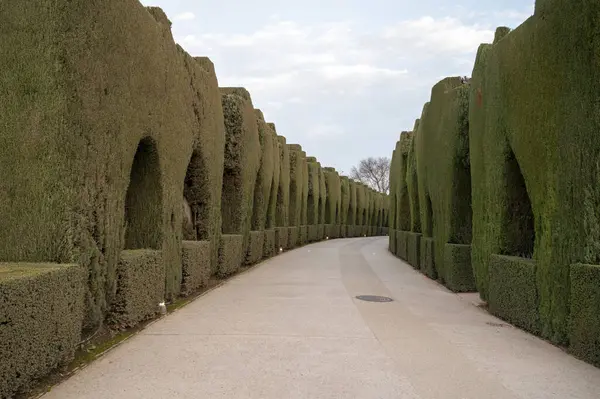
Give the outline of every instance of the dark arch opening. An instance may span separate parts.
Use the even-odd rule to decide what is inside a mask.
[[[189,162],[184,182],[184,197],[182,226],[184,239],[187,240],[205,240],[209,238],[208,221],[210,215],[208,178],[202,156],[196,151],[194,151]]]
[[[399,203],[399,208],[396,212],[396,228],[401,231],[410,231],[411,221],[410,199],[408,191],[407,178],[407,174],[408,159],[407,155],[402,155],[402,172],[400,182],[401,186]]]
[[[326,197],[325,210],[325,224],[335,224],[335,222],[332,218],[332,214],[330,197],[328,196]]]
[[[433,237],[433,229],[434,221],[432,205],[431,199],[428,193],[425,196],[425,215],[426,217],[424,229],[423,233],[425,237]]]
[[[276,209],[276,213],[275,217],[276,221],[276,226],[280,227],[284,227],[286,225],[285,220],[285,210],[284,197],[282,183],[280,182],[277,189]]]
[[[505,182],[506,205],[504,217],[503,230],[503,242],[501,253],[504,255],[516,256],[524,258],[533,258],[535,240],[534,217],[531,203],[524,178],[517,160],[513,151],[511,150],[506,159],[504,172]]]
[[[368,217],[367,210],[365,209],[363,209],[362,218],[362,225],[364,226],[368,225]]]
[[[319,197],[318,204],[318,209],[317,220],[316,224],[321,224],[324,222],[323,218],[324,220],[323,204],[322,197]]]
[[[309,189],[308,195],[307,206],[307,223],[310,225],[317,224],[318,217],[317,213],[319,209],[315,209],[315,200],[313,192]]]
[[[458,160],[454,170],[454,182],[452,196],[451,208],[452,212],[451,217],[451,234],[448,242],[455,244],[471,244],[472,240],[472,204],[471,179],[469,155],[468,154],[462,159]]]
[[[351,200],[351,195],[350,191],[348,197],[348,207],[346,223],[348,225],[353,225],[355,224],[353,208],[353,204]]]
[[[222,230],[223,234],[241,234],[242,226],[242,214],[241,210],[243,206],[242,196],[243,194],[241,188],[243,184],[240,172],[237,168],[225,167],[223,175],[222,195],[221,202]]]
[[[160,249],[162,245],[162,229],[163,199],[160,164],[157,147],[154,140],[148,137],[140,141],[132,164],[129,184],[126,195],[125,204],[125,249]]]
[[[419,194],[418,177],[416,167],[415,167],[410,177],[411,179],[411,187],[413,187],[413,191],[410,195],[412,202],[411,223],[412,226],[411,231],[421,233],[423,228],[421,219]],[[430,201],[428,205],[430,207],[425,212],[429,212],[431,207]]]
[[[268,209],[266,221],[266,229],[270,229],[276,226],[276,210],[278,193],[279,189],[278,185],[276,185],[276,180],[274,176],[271,183],[271,188],[269,198]]]

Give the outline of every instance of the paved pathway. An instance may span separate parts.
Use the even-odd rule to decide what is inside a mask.
[[[600,370],[577,360],[545,342],[503,323],[476,306],[476,295],[454,295],[387,253],[386,237],[327,241],[285,253],[234,279],[146,329],[45,395],[44,399],[193,398],[420,398],[425,399],[600,398]],[[396,299],[389,303],[370,303],[353,299],[360,294],[384,295]]]

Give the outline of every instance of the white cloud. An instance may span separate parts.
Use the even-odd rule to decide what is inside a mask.
[[[328,139],[343,136],[345,132],[342,126],[334,124],[328,123],[323,124],[318,124],[313,126],[308,129],[307,134],[308,137],[314,139],[324,139],[322,138]]]
[[[194,20],[196,17],[194,13],[192,12],[184,12],[174,17],[174,21],[187,21]]]
[[[447,17],[439,19],[435,19],[429,16],[425,16],[416,20],[405,21],[393,27],[386,29],[383,36],[386,39],[394,41],[405,41],[411,43],[410,47],[415,49],[422,50],[438,55],[445,52],[456,53],[471,53],[481,43],[490,41],[493,37],[495,31],[475,25],[466,25],[456,18]]]

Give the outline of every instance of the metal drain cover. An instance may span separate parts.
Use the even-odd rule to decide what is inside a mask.
[[[367,295],[360,295],[355,297],[357,298],[357,299],[370,302],[389,302],[393,301],[393,299],[388,297],[381,296]]]

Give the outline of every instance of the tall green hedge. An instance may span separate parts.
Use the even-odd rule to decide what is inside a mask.
[[[462,291],[468,286],[472,287],[471,266],[453,262],[447,264],[445,251],[447,243],[470,245],[472,233],[471,224],[472,217],[471,204],[471,183],[469,149],[468,99],[469,85],[463,83],[458,76],[441,80],[433,87],[430,101],[424,109],[415,138],[415,147],[419,186],[420,219],[422,223],[422,232],[427,237],[433,237],[435,241],[435,264],[437,275],[444,282],[452,281],[452,287]],[[465,277],[464,283],[456,281],[459,275]]]
[[[303,167],[302,192],[302,199],[301,218],[301,222],[300,220],[301,225],[307,225],[308,219],[308,213],[309,179],[309,170],[307,157],[305,152],[303,150],[302,154],[303,158],[302,169]]]
[[[307,225],[317,225],[319,221],[319,199],[320,197],[319,192],[320,188],[319,181],[319,165],[316,161],[308,161],[308,184],[307,217]]]
[[[346,226],[352,226],[356,225],[357,215],[357,183],[349,178],[349,200]]]
[[[289,144],[287,145],[289,152],[290,177],[289,196],[289,210],[290,226],[300,226],[302,213],[303,183],[303,159],[301,146],[297,144]]]
[[[289,210],[290,202],[290,155],[286,140],[284,136],[277,136],[279,144],[278,150],[280,157],[280,168],[279,183],[276,208],[276,227],[288,227],[290,223],[290,214]]]
[[[282,153],[280,144],[277,138],[275,125],[271,123],[267,123],[268,130],[272,137],[272,152],[273,176],[269,198],[269,202],[266,221],[266,229],[272,229],[277,226],[276,218],[277,212],[277,208],[278,194],[280,186],[279,185],[281,173],[281,163]]]
[[[540,2],[535,15],[513,31],[503,35],[494,45],[483,45],[479,50],[473,74],[470,102],[470,130],[473,195],[473,261],[479,289],[486,298],[490,290],[488,271],[490,254],[518,252],[534,258],[537,266],[536,279],[539,296],[539,312],[542,335],[556,342],[566,342],[570,297],[570,265],[579,262],[590,264],[600,264],[600,230],[598,226],[600,195],[598,190],[600,142],[596,139],[600,124],[600,115],[596,111],[600,82],[596,79],[597,67],[590,57],[599,51],[597,37],[600,21],[596,18],[600,6],[594,1],[579,2],[576,7],[565,0]]]
[[[0,18],[1,31],[0,68],[4,77],[0,83],[0,91],[12,94],[0,102],[0,173],[3,177],[0,192],[0,242],[0,261],[79,263],[89,270],[84,328],[92,332],[102,321],[117,289],[116,271],[125,236],[152,236],[159,239],[166,279],[165,284],[168,297],[178,294],[181,284],[182,197],[187,166],[194,151],[202,161],[205,192],[199,202],[208,205],[201,217],[207,239],[220,235],[220,203],[224,134],[222,109],[216,76],[209,60],[192,58],[176,45],[171,36],[170,23],[160,9],[147,9],[137,2],[110,0],[102,3],[87,2],[75,3],[59,0],[50,5],[35,1],[26,7],[17,2],[3,3]],[[153,184],[161,199],[152,203],[130,202],[134,207],[125,212],[126,198],[137,150],[143,139],[154,144],[160,179]],[[127,218],[136,213],[135,206],[151,205],[156,211],[147,215],[147,223],[126,223]],[[133,188],[146,187],[134,181]],[[143,192],[130,195],[144,197]],[[152,231],[135,231],[147,227]]]
[[[271,189],[273,183],[274,165],[273,161],[275,157],[273,142],[274,138],[271,130],[265,121],[263,113],[259,110],[255,110],[256,119],[261,151],[260,163],[260,167],[257,174],[254,193],[254,197],[251,230],[256,231],[264,230],[266,225]]]
[[[341,181],[339,175],[334,168],[327,167],[322,170],[324,170],[326,191],[325,212],[325,224],[336,225],[341,224]]]
[[[223,185],[221,206],[222,214],[222,226],[224,234],[237,234],[243,236],[243,249],[248,245],[253,212],[254,194],[258,171],[260,166],[260,141],[256,117],[249,92],[242,88],[222,88],[222,101],[226,133],[226,137],[223,176]]]

